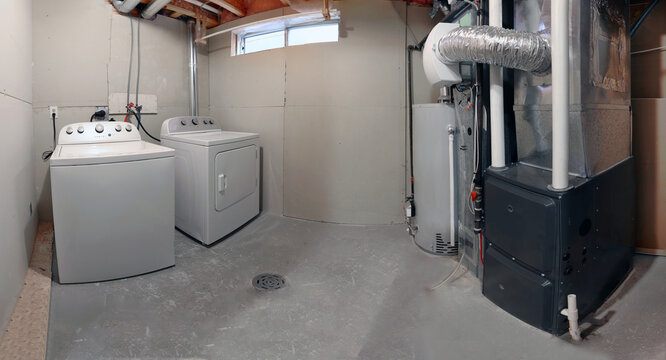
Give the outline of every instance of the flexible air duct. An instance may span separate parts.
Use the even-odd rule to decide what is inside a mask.
[[[440,39],[438,47],[440,56],[444,62],[451,63],[463,61],[471,61],[527,71],[541,76],[551,72],[551,48],[549,42],[537,34],[529,32],[486,26],[466,26],[454,29]]]
[[[113,0],[112,3],[115,8],[120,12],[123,13],[127,13],[134,9],[140,1],[141,0]]]

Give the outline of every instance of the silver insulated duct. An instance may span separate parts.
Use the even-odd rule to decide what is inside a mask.
[[[439,54],[445,62],[452,63],[463,61],[471,61],[527,71],[539,75],[544,75],[550,73],[551,67],[551,49],[548,41],[535,33],[488,26],[467,26],[454,29],[440,39],[438,44]]]

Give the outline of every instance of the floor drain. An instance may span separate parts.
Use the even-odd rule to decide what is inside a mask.
[[[252,282],[254,287],[259,290],[271,291],[279,289],[285,286],[285,279],[281,275],[275,274],[264,273],[254,277]]]

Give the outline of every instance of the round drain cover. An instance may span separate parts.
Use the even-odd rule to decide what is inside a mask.
[[[259,290],[271,291],[279,289],[285,286],[285,279],[280,275],[276,274],[264,273],[254,277],[252,282],[254,287]]]

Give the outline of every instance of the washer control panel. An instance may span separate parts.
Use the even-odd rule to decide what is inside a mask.
[[[185,116],[181,117],[177,117],[168,119],[163,122],[161,130],[161,135],[167,135],[179,133],[210,131],[218,131],[222,129],[218,121],[211,117],[197,116]]]
[[[58,140],[58,144],[76,144],[101,143],[131,141],[140,141],[141,137],[134,124],[127,122],[99,121],[101,122],[88,122],[69,124],[60,129]]]

